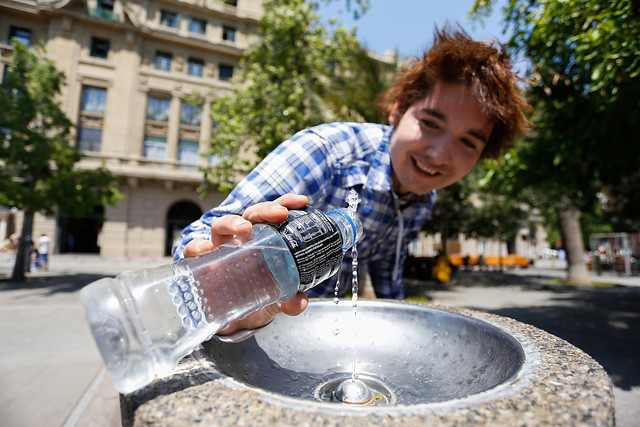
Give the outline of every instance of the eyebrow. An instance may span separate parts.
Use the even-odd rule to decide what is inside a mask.
[[[448,122],[447,117],[445,114],[438,110],[430,108],[422,108],[421,111],[425,113],[429,114],[445,122]],[[472,129],[466,132],[478,139],[485,144],[488,142],[486,137],[481,130],[477,130]]]

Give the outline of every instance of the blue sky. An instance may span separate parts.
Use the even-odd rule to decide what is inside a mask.
[[[475,0],[370,0],[370,7],[363,17],[354,22],[349,12],[338,16],[349,27],[356,26],[359,40],[367,49],[382,53],[387,49],[397,50],[402,58],[413,56],[421,56],[424,51],[430,47],[434,26],[442,27],[446,23],[459,23],[474,39],[506,41],[506,37],[502,34],[501,9],[507,0],[498,0],[490,17],[484,21],[484,25],[476,22],[472,23],[467,19],[468,12]],[[323,7],[319,12],[324,16],[335,15],[341,9],[345,9],[346,0],[335,0],[327,7]]]

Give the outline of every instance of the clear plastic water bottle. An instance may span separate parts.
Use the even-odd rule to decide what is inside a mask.
[[[197,346],[230,324],[273,303],[290,299],[299,291],[307,290],[337,273],[346,250],[354,245],[362,233],[362,226],[353,209],[338,209],[324,213],[309,206],[304,210],[290,210],[289,218],[282,224],[254,224],[251,234],[221,246],[209,253],[180,261],[175,264],[147,270],[124,272],[114,278],[105,278],[90,284],[81,290],[81,297],[87,320],[113,383],[120,393],[132,392],[150,383],[156,376],[161,377],[170,373],[180,360]]]

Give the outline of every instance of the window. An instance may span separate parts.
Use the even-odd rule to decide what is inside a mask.
[[[188,63],[188,74],[193,76],[202,77],[203,73],[204,63],[202,60],[191,58],[189,58]]]
[[[235,42],[235,35],[236,31],[235,28],[224,26],[223,25],[222,39],[231,42]]]
[[[196,126],[200,126],[201,120],[202,107],[198,105],[195,106],[188,103],[182,99],[181,106],[180,123],[183,124]]]
[[[109,49],[109,44],[110,44],[109,40],[102,39],[94,37],[92,37],[91,40],[90,55],[94,57],[107,58]]]
[[[26,45],[31,45],[31,30],[17,27],[11,26],[9,30],[9,42],[14,38],[18,41]]]
[[[171,69],[172,55],[168,53],[158,52],[157,51],[155,58],[155,68],[159,70],[166,71],[170,71]]]
[[[184,165],[179,168],[183,169],[195,169],[199,162],[199,156],[198,152],[199,146],[198,141],[180,140],[178,144],[177,161],[190,164],[195,166],[188,166]]]
[[[180,15],[177,13],[164,10],[161,10],[161,20],[160,18],[161,25],[176,29],[179,29]]]
[[[207,24],[205,20],[199,19],[193,17],[189,17],[188,27],[188,31],[195,34],[199,34],[204,35],[206,32],[206,24]]]
[[[143,151],[143,156],[150,159],[163,161],[166,160],[167,147],[166,138],[160,137],[149,136],[145,136]]]
[[[168,122],[169,116],[171,99],[167,98],[150,95],[148,98],[147,113],[147,119],[157,121]]]
[[[233,66],[223,64],[219,64],[219,79],[223,81],[230,81],[233,75]]]
[[[90,151],[99,152],[101,148],[102,131],[106,104],[106,89],[87,86],[83,86],[82,89],[80,104],[80,112],[77,139],[77,148],[81,151]]]
[[[103,115],[105,111],[106,99],[106,89],[102,88],[90,87],[86,86],[82,88],[81,108],[81,112],[86,113],[98,114]]]
[[[115,0],[98,0],[98,7],[102,9],[102,10],[113,11],[114,5]]]
[[[97,129],[85,127],[79,127],[78,132],[78,137],[77,146],[80,151],[90,151],[99,152],[101,148],[102,129]]]

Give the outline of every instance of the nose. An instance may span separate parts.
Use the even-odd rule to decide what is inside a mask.
[[[426,150],[427,154],[435,165],[441,166],[449,162],[452,156],[452,150],[454,139],[452,135],[446,134],[441,134],[436,138],[432,139]]]

